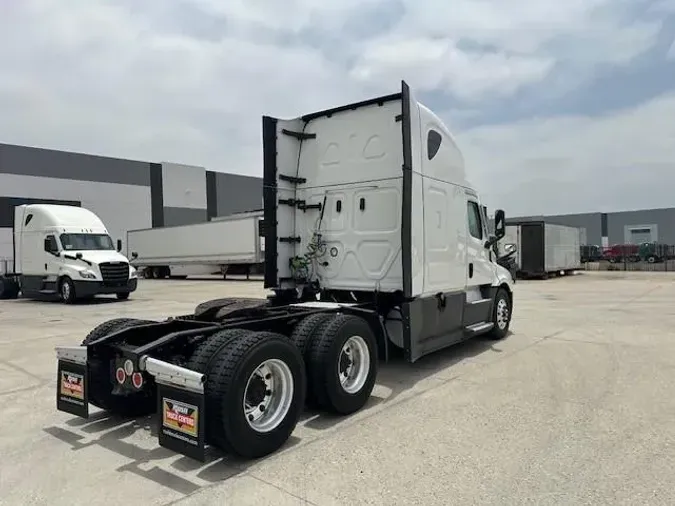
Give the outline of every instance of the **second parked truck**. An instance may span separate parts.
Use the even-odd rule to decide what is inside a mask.
[[[417,101],[404,81],[398,93],[286,120],[263,116],[265,285],[273,294],[265,299],[220,299],[200,303],[193,313],[160,321],[122,318],[102,323],[85,337],[80,347],[58,347],[57,409],[87,418],[90,405],[129,416],[158,412],[159,445],[203,461],[208,444],[252,459],[278,450],[291,435],[306,404],[344,415],[359,411],[367,401],[376,382],[380,358],[386,360],[392,347],[400,348],[408,361],[481,334],[499,340],[508,334],[513,304],[513,278],[497,261],[493,246],[504,234],[504,212],[496,211],[493,236],[488,233],[487,220],[477,192],[466,179],[464,160],[451,134],[438,117]]]

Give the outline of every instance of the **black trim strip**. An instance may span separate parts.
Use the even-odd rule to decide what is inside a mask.
[[[152,227],[154,228],[164,226],[164,212],[163,189],[163,184],[162,165],[157,163],[150,163],[150,176]]]
[[[411,234],[412,214],[412,160],[410,104],[410,92],[409,87],[405,81],[401,81],[402,91],[401,95],[402,109],[402,119],[401,123],[403,156],[402,175],[402,223],[401,234],[403,294],[406,299],[412,297],[412,275],[411,271],[412,253]],[[414,361],[416,357],[412,345],[412,333],[411,322],[417,315],[411,314],[409,304],[403,304],[402,313],[404,322],[403,329],[404,353],[408,361]]]
[[[263,196],[265,231],[264,288],[276,288],[278,284],[278,278],[277,259],[278,255],[277,232],[277,133],[277,119],[267,116],[263,116],[262,132],[263,142]]]
[[[307,182],[306,178],[291,176],[283,174],[279,174],[279,180],[281,180],[289,182],[293,184],[303,184]]]
[[[302,120],[306,122],[325,116],[329,117],[336,113],[357,109],[363,107],[374,105],[378,105],[382,106],[384,103],[401,99],[401,93],[397,93],[366,100],[354,103],[309,114],[302,116]]]
[[[411,108],[409,87],[405,81],[402,81],[402,139],[403,159],[402,174],[403,178],[402,185],[402,228],[401,232],[402,258],[403,290],[405,298],[412,297],[412,276],[411,272],[412,252],[411,235],[412,213],[412,156],[411,133],[411,121],[410,112]]]
[[[282,129],[282,133],[289,136],[293,137],[299,140],[304,140],[317,138],[315,133],[310,133],[291,131],[286,129]]]
[[[206,189],[207,211],[207,220],[210,220],[218,215],[217,202],[217,192],[216,173],[212,171],[206,170]]]

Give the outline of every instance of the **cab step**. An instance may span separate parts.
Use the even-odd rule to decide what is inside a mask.
[[[494,322],[479,322],[466,327],[465,328],[465,333],[469,336],[473,336],[477,335],[482,334],[491,330],[494,326]]]

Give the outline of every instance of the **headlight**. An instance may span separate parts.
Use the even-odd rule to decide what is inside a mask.
[[[132,266],[130,266],[130,278],[136,278],[137,276],[137,270]]]
[[[96,279],[96,274],[93,272],[89,270],[81,270],[83,271],[79,271],[79,273],[82,278],[89,279]]]

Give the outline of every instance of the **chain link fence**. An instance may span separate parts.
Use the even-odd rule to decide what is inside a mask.
[[[583,270],[598,271],[632,271],[675,272],[675,245],[655,243],[644,243],[639,245],[629,244],[622,244],[603,247],[592,245],[581,245],[581,261]]]

